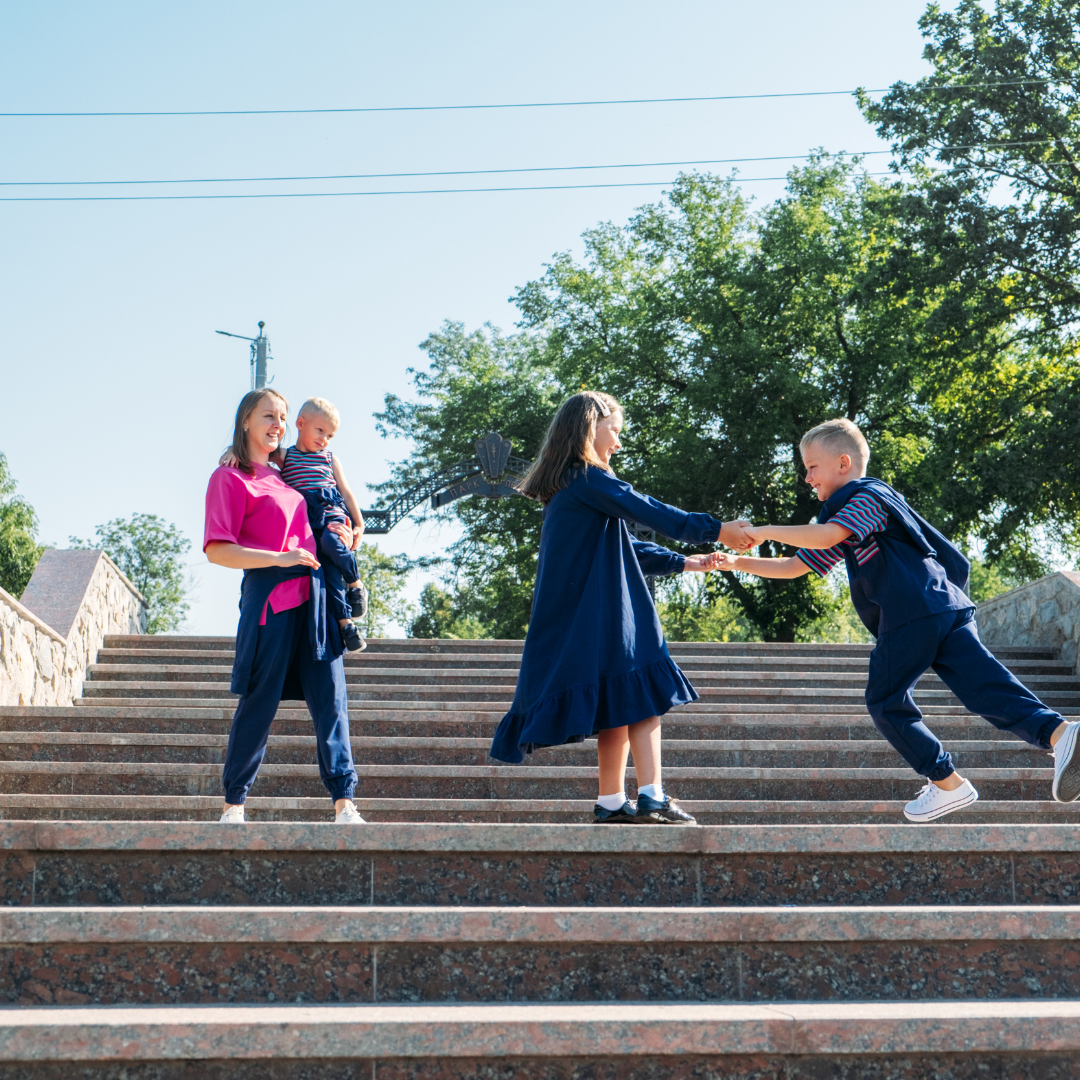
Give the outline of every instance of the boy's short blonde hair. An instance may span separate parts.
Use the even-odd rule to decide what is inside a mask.
[[[809,445],[816,444],[830,452],[838,454],[847,454],[865,470],[870,458],[870,451],[867,441],[858,427],[848,419],[836,418],[825,422],[816,426],[805,433],[800,440],[800,455],[804,456]]]
[[[340,415],[336,407],[330,401],[317,397],[313,397],[306,400],[301,407],[297,415],[297,419],[315,413],[329,420],[336,426],[340,426]]]

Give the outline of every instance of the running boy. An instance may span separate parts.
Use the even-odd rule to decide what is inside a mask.
[[[296,416],[297,443],[286,451],[280,447],[269,458],[280,469],[284,482],[302,494],[306,500],[309,520],[323,563],[329,615],[338,621],[345,647],[350,651],[363,651],[367,644],[351,619],[363,617],[367,609],[367,595],[359,575],[353,551],[363,532],[363,518],[337,458],[327,448],[339,427],[340,417],[337,408],[325,399],[313,397],[306,400]],[[328,527],[334,521],[354,530],[351,545]],[[221,465],[235,464],[228,452],[221,459]]]
[[[1080,797],[1080,755],[1077,750],[1080,722],[1068,722],[1037,699],[979,641],[974,618],[975,606],[965,593],[970,563],[941,533],[911,509],[901,495],[884,482],[865,476],[870,450],[859,428],[846,419],[833,419],[808,431],[799,443],[807,480],[823,504],[816,523],[802,526],[753,526],[745,531],[754,544],[767,540],[801,548],[790,558],[725,557],[720,569],[741,571],[763,577],[795,579],[812,571],[822,576],[842,560],[846,563],[853,605],[877,643],[871,655],[866,698],[868,712],[880,733],[928,783],[903,810],[909,821],[928,822],[977,801],[975,787],[955,771],[950,755],[926,725],[911,693],[925,670],[932,668],[966,708],[1030,744],[1052,750],[1055,763],[1052,793],[1057,802],[1071,802]]]

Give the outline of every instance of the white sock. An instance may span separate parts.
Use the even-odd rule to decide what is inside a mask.
[[[598,804],[603,808],[610,811],[614,811],[620,809],[627,800],[625,791],[614,794],[606,795],[600,795],[597,800]]]
[[[638,796],[644,795],[659,802],[665,802],[665,796],[663,790],[662,783],[639,786],[637,792]]]

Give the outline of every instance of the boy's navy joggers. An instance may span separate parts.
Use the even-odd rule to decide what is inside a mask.
[[[329,661],[314,661],[308,633],[308,603],[277,613],[267,608],[267,621],[259,629],[249,692],[240,698],[231,726],[223,771],[226,803],[243,804],[263,759],[270,728],[280,702],[285,679],[292,663],[296,664],[305,699],[314,724],[320,777],[333,800],[352,798],[357,782],[349,737],[346,684],[342,657]]]
[[[865,704],[877,729],[917,773],[931,780],[942,780],[955,771],[949,754],[925,723],[911,693],[926,670],[932,668],[967,709],[1030,744],[1049,750],[1049,737],[1064,718],[1047,707],[986,649],[978,636],[973,609],[968,608],[920,618],[881,635],[871,655]]]

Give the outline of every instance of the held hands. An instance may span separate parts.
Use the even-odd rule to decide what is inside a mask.
[[[684,567],[684,572],[732,571],[738,568],[739,556],[720,552],[713,552],[706,555],[687,556]]]
[[[719,542],[732,549],[739,552],[748,551],[758,541],[751,541],[748,535],[748,530],[752,528],[751,523],[745,520],[723,522],[719,536]]]
[[[764,540],[768,539],[766,534],[767,526],[749,526],[743,530],[746,537],[750,543],[750,547],[756,547]]]

